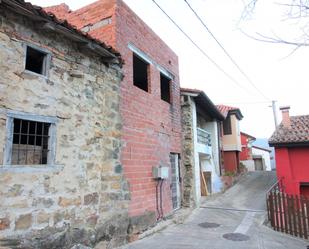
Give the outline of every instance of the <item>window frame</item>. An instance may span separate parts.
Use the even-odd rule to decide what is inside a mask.
[[[229,114],[225,120],[223,120],[223,135],[230,135],[232,134],[232,130],[231,117]],[[225,123],[228,124],[225,122],[229,122],[228,125],[228,131],[226,131],[225,127],[226,129]]]
[[[49,73],[51,62],[51,53],[50,51],[46,49],[33,44],[25,43],[24,44],[24,52],[25,56],[24,57],[24,72],[38,76],[45,78],[47,78],[49,77]],[[45,59],[44,57],[43,67],[42,69],[43,73],[41,74],[31,71],[26,69],[27,53],[27,51],[28,47],[29,47],[42,53],[46,54]]]
[[[160,73],[160,94],[161,100],[169,104],[172,104],[172,94],[173,80],[169,77],[163,73],[161,71]],[[168,80],[168,87],[169,93],[168,91],[169,96],[168,97],[168,101],[163,99],[162,96],[162,78],[166,78],[164,79]]]
[[[133,85],[141,90],[143,90],[145,92],[150,93],[150,63],[137,54],[138,53],[133,52],[132,55],[132,67]],[[145,64],[146,68],[146,76],[147,78],[145,84],[146,82],[146,89],[143,88],[138,85],[136,81],[135,83],[134,62],[135,58],[141,62],[143,62]]]
[[[40,166],[44,167],[48,166],[52,166],[55,164],[56,148],[56,126],[58,119],[55,117],[31,114],[22,112],[14,111],[7,111],[6,130],[6,140],[4,150],[3,162],[3,166],[10,167],[25,167]],[[13,137],[14,129],[14,119],[20,119],[30,121],[48,123],[50,124],[49,131],[49,135],[48,148],[49,150],[46,164],[15,164],[11,164],[12,160]]]

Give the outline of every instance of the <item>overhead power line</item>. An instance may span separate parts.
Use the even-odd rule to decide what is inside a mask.
[[[183,0],[195,15],[197,18],[205,28],[207,31],[220,47],[233,64],[234,64],[239,71],[247,80],[261,95],[262,96],[269,101],[271,100],[255,85],[249,77],[244,71],[233,58],[228,52],[218,39],[215,36],[206,24],[193,8],[187,0]]]
[[[210,62],[218,69],[227,77],[239,87],[243,89],[249,93],[253,93],[246,88],[242,85],[236,80],[228,73],[217,63],[202,49],[198,46],[196,42],[194,42],[192,38],[173,20],[163,9],[155,0],[152,0],[155,5],[164,13],[167,17],[186,37]]]

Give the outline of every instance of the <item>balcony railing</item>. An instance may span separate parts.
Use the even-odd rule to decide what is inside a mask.
[[[206,146],[211,146],[211,134],[205,130],[200,128],[197,128],[197,142],[203,144],[208,145]]]

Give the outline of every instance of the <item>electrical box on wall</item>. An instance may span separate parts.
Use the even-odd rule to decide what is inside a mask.
[[[169,168],[167,167],[153,167],[153,177],[157,179],[167,179],[169,176]]]

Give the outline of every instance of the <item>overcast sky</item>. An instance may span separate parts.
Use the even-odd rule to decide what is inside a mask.
[[[274,122],[269,100],[278,100],[277,106],[291,105],[290,115],[309,114],[308,108],[309,104],[308,70],[309,49],[303,47],[288,57],[294,47],[281,44],[263,43],[247,37],[244,33],[255,36],[259,33],[270,36],[275,35],[285,38],[293,38],[299,35],[299,28],[303,24],[296,20],[286,20],[286,8],[277,4],[279,0],[259,0],[252,18],[240,20],[245,0],[187,0],[206,23],[208,27],[241,68],[267,99],[259,93],[237,69],[230,61],[199,22],[183,0],[156,0],[162,7],[201,48],[222,68],[238,82],[233,82],[221,72],[203,55],[190,42],[164,15],[154,4],[151,0],[123,0],[179,55],[181,86],[202,89],[217,104],[226,104],[239,107],[244,115],[241,125],[241,130],[257,137],[269,138],[274,129]],[[46,6],[58,4],[64,1],[74,10],[95,1],[89,0],[31,0],[32,3],[42,6]],[[279,121],[282,117],[278,111]]]

